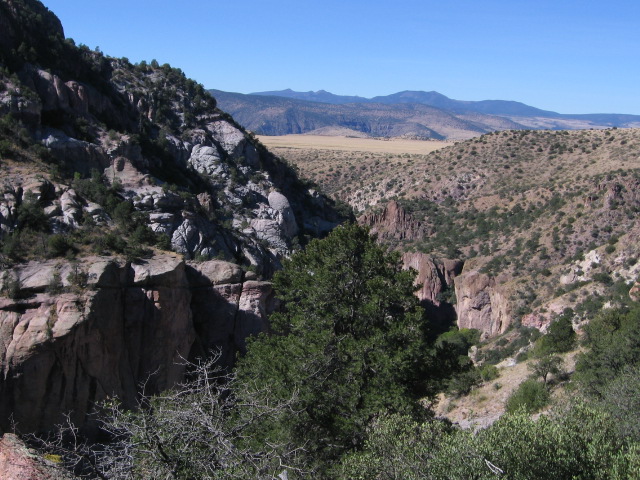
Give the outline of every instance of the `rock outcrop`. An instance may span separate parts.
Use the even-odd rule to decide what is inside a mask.
[[[455,291],[457,300],[458,328],[478,329],[481,333],[483,338],[491,337],[505,332],[511,323],[512,317],[510,313],[509,297],[503,289],[504,285],[488,275],[466,265],[461,274],[455,279]]]
[[[384,210],[379,213],[366,214],[359,219],[359,224],[370,226],[372,232],[378,235],[380,239],[387,240],[414,240],[423,236],[428,233],[425,228],[421,223],[414,220],[398,202],[394,201],[390,201],[385,206]]]
[[[42,457],[41,455],[30,449],[15,435],[7,432],[0,440],[0,478],[7,480],[71,480],[76,478],[64,469],[58,466],[53,462]]]
[[[76,264],[51,261],[20,266],[4,277],[2,282],[17,281],[20,287],[13,299],[0,297],[0,428],[7,429],[10,416],[22,431],[38,431],[53,426],[68,411],[77,424],[84,425],[96,402],[115,395],[128,407],[134,407],[141,387],[148,395],[172,387],[183,380],[187,361],[220,351],[222,364],[231,365],[237,352],[244,349],[246,336],[268,330],[267,315],[276,307],[269,282],[249,280],[253,276],[236,265],[218,260],[186,263],[177,256],[159,255],[139,264],[126,263],[103,257],[92,258]],[[81,289],[76,278],[86,279],[86,285]]]
[[[66,40],[59,19],[37,0],[0,1],[0,102],[3,175],[0,197],[1,290],[0,309],[0,431],[7,429],[10,416],[23,432],[46,429],[60,421],[63,413],[70,412],[76,424],[85,424],[96,401],[117,395],[126,407],[135,406],[142,387],[147,395],[172,387],[183,380],[187,361],[217,353],[223,366],[232,364],[237,352],[244,350],[246,336],[268,330],[267,315],[277,305],[268,279],[285,258],[311,238],[325,235],[343,220],[330,199],[310,189],[292,167],[269,151],[227,114],[216,107],[216,100],[200,85],[172,66],[113,58]],[[61,259],[67,254],[84,256],[84,260],[71,262]],[[105,256],[110,253],[130,258],[127,262]],[[182,258],[208,260],[201,263],[185,262]],[[92,251],[100,257],[86,258]]]
[[[440,305],[441,301],[441,294],[447,290],[452,289],[454,285],[454,280],[462,271],[464,263],[459,260],[441,259],[437,259],[429,255],[421,253],[405,253],[402,258],[404,269],[412,268],[417,272],[416,283],[422,287],[415,293],[421,301],[428,301],[436,305]]]
[[[0,44],[8,47],[0,51],[0,64],[8,67],[0,73],[0,117],[11,113],[9,137],[18,143],[13,151],[33,168],[13,177],[9,173],[3,178],[4,198],[0,198],[0,239],[18,229],[16,211],[38,176],[53,187],[53,195],[39,199],[51,222],[41,230],[64,233],[81,228],[86,217],[91,216],[98,225],[113,227],[114,198],[109,206],[97,190],[73,188],[73,182],[89,178],[118,190],[118,201],[129,203],[149,218],[148,225],[156,233],[168,236],[172,250],[191,258],[223,258],[252,266],[267,278],[280,266],[281,259],[287,256],[308,237],[322,236],[342,221],[329,199],[310,190],[289,165],[266,150],[256,139],[216,106],[216,102],[203,87],[168,65],[134,65],[125,59],[115,59],[66,41],[59,20],[36,0],[8,1],[0,3],[0,15],[7,30],[0,32]]]

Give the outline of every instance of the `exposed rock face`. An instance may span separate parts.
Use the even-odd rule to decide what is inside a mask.
[[[483,338],[494,336],[505,332],[511,323],[508,297],[502,289],[502,285],[496,282],[494,278],[473,269],[466,271],[466,266],[461,275],[456,278],[455,287],[457,302],[458,328],[470,328],[480,330]]]
[[[438,259],[422,253],[405,253],[402,258],[404,269],[411,268],[417,272],[415,283],[421,287],[415,292],[435,329],[445,331],[455,324],[456,317],[455,302],[450,294],[454,287],[454,279],[463,269],[463,261],[444,259]]]
[[[41,140],[42,144],[48,148],[53,156],[71,166],[77,171],[86,176],[89,175],[92,169],[103,170],[110,165],[109,158],[103,150],[97,146],[88,142],[79,140],[68,136],[62,132],[51,129],[46,129]]]
[[[360,224],[371,226],[371,232],[377,234],[382,239],[413,240],[422,236],[426,233],[424,226],[420,222],[416,222],[396,201],[391,201],[386,204],[384,211],[378,214],[366,214],[359,219]]]
[[[428,301],[440,306],[439,294],[450,288],[453,288],[455,278],[461,273],[463,266],[463,262],[458,260],[440,259],[421,253],[405,253],[402,257],[404,268],[411,268],[417,271],[416,283],[422,286],[416,294],[421,301]]]
[[[269,194],[268,198],[269,206],[278,213],[276,217],[278,222],[288,239],[296,236],[298,232],[298,226],[296,222],[295,216],[288,200],[282,193],[274,191]]]
[[[35,452],[31,450],[14,434],[6,433],[0,440],[0,478],[7,480],[70,480],[76,478],[65,470],[44,459]]]
[[[0,115],[12,113],[16,124],[23,122],[30,135],[31,147],[55,167],[56,175],[35,164],[28,177],[4,178],[5,194],[0,200],[0,232],[12,233],[17,227],[16,209],[29,189],[26,184],[39,176],[53,184],[53,196],[39,200],[52,224],[42,230],[62,233],[81,228],[87,215],[100,226],[113,225],[108,205],[100,205],[96,191],[72,187],[74,174],[117,186],[119,201],[131,203],[135,210],[149,216],[149,226],[155,232],[169,236],[173,250],[191,258],[224,258],[251,265],[267,278],[298,244],[297,236],[301,233],[313,237],[325,234],[342,221],[330,200],[318,194],[314,199],[291,167],[270,153],[228,115],[217,109],[215,99],[209,96],[200,85],[168,66],[135,66],[123,59],[109,58],[100,53],[77,48],[65,41],[59,20],[38,2],[31,0],[26,2],[3,2],[0,7],[9,34],[0,31],[0,44],[13,45],[8,51],[0,51],[0,64],[8,57],[10,73],[0,71]],[[14,43],[19,40],[26,42],[21,49],[35,52],[32,59],[18,53]]]
[[[83,425],[95,403],[109,396],[118,396],[126,406],[134,407],[142,381],[148,395],[171,387],[183,379],[185,362],[214,351],[221,351],[223,364],[231,365],[237,351],[243,350],[246,336],[268,330],[266,316],[275,308],[271,286],[268,282],[245,281],[244,272],[236,265],[220,261],[186,264],[177,256],[161,255],[137,265],[101,258],[89,259],[78,266],[50,261],[21,266],[12,273],[22,284],[21,299],[0,298],[0,428],[6,429],[11,414],[22,431],[39,431],[59,422],[63,413],[72,412],[73,421]],[[88,290],[56,294],[50,294],[55,272],[61,287],[72,287],[69,283],[78,268],[88,274]]]
[[[221,155],[215,147],[210,146],[196,145],[192,150],[189,162],[197,171],[203,174],[213,176],[218,176],[227,173],[227,170],[221,160]]]

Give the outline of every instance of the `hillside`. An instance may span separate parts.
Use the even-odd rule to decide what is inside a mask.
[[[456,258],[464,261],[462,272],[447,288],[455,289],[458,326],[478,328],[490,337],[504,332],[511,326],[523,324],[543,328],[566,308],[574,308],[576,326],[620,292],[627,292],[640,272],[637,262],[640,233],[637,214],[640,209],[640,162],[637,153],[640,142],[640,129],[609,129],[597,131],[513,131],[497,132],[454,144],[426,155],[275,148],[277,152],[298,166],[302,174],[336,197],[352,205],[360,215],[360,221],[371,226],[385,243],[406,252],[418,252],[438,258]]]
[[[90,420],[94,404],[113,394],[129,407],[135,406],[143,381],[148,392],[159,392],[183,381],[186,361],[219,352],[220,363],[229,367],[248,336],[267,329],[267,315],[277,306],[269,280],[285,258],[314,238],[324,236],[344,219],[331,201],[298,177],[293,168],[275,156],[227,114],[216,108],[216,101],[197,83],[172,66],[113,58],[66,39],[59,19],[37,0],[1,0],[0,5],[0,163],[2,190],[0,201],[0,260],[3,270],[0,280],[0,368],[0,430],[7,431],[12,417],[24,432],[46,429],[61,421],[67,411],[80,426]]]
[[[129,205],[129,214],[142,215],[154,233],[168,236],[172,249],[191,257],[222,257],[252,266],[268,274],[282,257],[292,250],[293,241],[304,243],[306,237],[326,233],[338,219],[331,211],[331,205],[318,196],[312,197],[290,167],[278,160],[226,114],[217,108],[215,99],[181,71],[166,64],[132,64],[126,59],[115,59],[65,40],[58,20],[37,2],[5,1],[0,5],[7,27],[0,35],[3,69],[1,73],[0,113],[2,117],[2,157],[6,194],[3,201],[2,225],[5,245],[16,226],[16,209],[24,202],[27,188],[39,190],[38,207],[44,208],[52,226],[43,230],[70,235],[83,228],[88,202],[99,204],[93,207],[95,222],[109,228],[117,206],[103,204],[109,187],[114,201]],[[25,13],[30,8],[41,13],[30,17]],[[66,208],[63,193],[74,206]],[[29,251],[21,256],[29,259]]]
[[[392,137],[461,140],[498,130],[525,129],[580,129],[640,126],[640,116],[609,114],[571,115],[542,110],[519,102],[499,100],[469,101],[454,100],[436,92],[407,91],[369,99],[361,97],[335,95],[325,91],[313,92],[297,92],[290,90],[254,93],[249,95],[209,90],[217,98],[221,108],[230,113],[247,128],[260,135],[281,135],[305,133],[320,135],[335,135],[337,129],[339,135],[366,135],[372,137]]]

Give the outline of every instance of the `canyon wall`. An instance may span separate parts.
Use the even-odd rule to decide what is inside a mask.
[[[80,425],[85,423],[96,402],[116,395],[126,407],[134,407],[141,391],[151,394],[170,388],[183,380],[186,362],[219,350],[223,365],[230,365],[238,351],[243,350],[246,336],[267,330],[266,316],[275,306],[270,283],[252,280],[252,275],[233,264],[215,260],[198,263],[185,263],[179,256],[166,254],[156,256],[139,264],[124,263],[105,257],[94,257],[78,263],[51,261],[27,264],[7,272],[3,279],[3,289],[14,284],[13,298],[0,298],[0,426],[5,431],[13,421],[22,432],[43,430],[61,421],[63,414],[70,412],[73,420]]]

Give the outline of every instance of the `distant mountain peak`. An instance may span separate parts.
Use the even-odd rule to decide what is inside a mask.
[[[327,131],[351,131],[373,137],[445,138],[452,139],[468,138],[492,131],[522,129],[547,130],[622,127],[640,127],[640,116],[607,114],[597,115],[565,115],[539,109],[517,101],[499,100],[465,101],[452,99],[436,91],[407,90],[384,96],[370,98],[337,95],[325,90],[302,92],[287,89],[279,91],[261,92],[248,95],[211,91],[220,102],[220,106],[238,119],[247,127],[259,134],[277,135]]]

